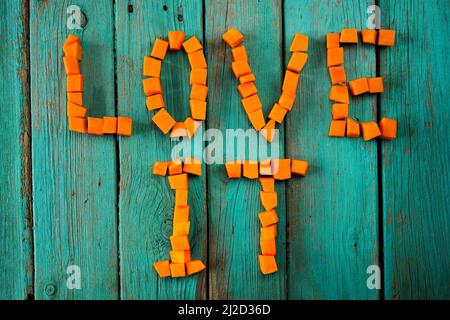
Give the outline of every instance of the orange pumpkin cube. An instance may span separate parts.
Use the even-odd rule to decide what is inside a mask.
[[[395,30],[385,30],[381,29],[378,33],[378,45],[383,46],[394,46],[395,42],[395,38],[396,32]]]
[[[244,98],[248,97],[257,93],[257,89],[254,83],[255,82],[247,82],[249,83],[240,84],[237,88],[242,97],[243,98]]]
[[[103,134],[116,134],[117,132],[117,118],[115,117],[103,117],[103,130],[102,128]]]
[[[266,123],[266,124],[261,130],[260,132],[263,137],[270,143],[272,142],[276,132],[275,129],[275,121],[271,119]]]
[[[334,66],[336,67],[331,67],[329,68],[329,72],[332,84],[339,84],[344,83],[345,85],[346,79],[346,75],[345,70],[343,66]]]
[[[67,102],[67,116],[70,117],[85,117],[87,113],[87,109],[82,106],[76,104],[72,102]]]
[[[261,202],[265,210],[268,211],[274,209],[277,205],[277,193],[275,192],[268,192],[260,191],[260,194]]]
[[[260,183],[262,188],[262,191],[267,192],[275,192],[275,179],[266,177],[260,177],[259,180]]]
[[[332,107],[332,116],[333,120],[339,120],[346,119],[348,116],[348,111],[349,109],[348,104],[333,104]]]
[[[170,134],[169,135],[170,138],[174,138],[187,137],[187,131],[184,122],[175,122],[174,126],[173,126]]]
[[[377,30],[371,29],[367,30],[361,30],[362,42],[368,44],[374,44],[374,46],[377,42]]]
[[[171,276],[174,278],[178,277],[182,277],[186,276],[185,264],[183,263],[170,263]]]
[[[257,161],[249,160],[245,160],[243,163],[243,176],[249,179],[254,179],[258,178],[258,163]]]
[[[152,118],[152,120],[159,128],[164,134],[167,134],[174,125],[175,121],[170,115],[164,108],[161,108]]]
[[[308,40],[309,40],[308,36],[298,33],[296,33],[290,47],[290,51],[292,52],[296,52],[303,51],[303,52],[308,50]]]
[[[172,250],[168,252],[172,263],[181,263],[183,264],[191,260],[191,253],[189,250],[179,251]]]
[[[152,95],[151,95],[147,97],[146,101],[146,105],[148,110],[154,110],[159,109],[164,107],[165,105],[162,94],[160,93]]]
[[[177,189],[175,193],[175,206],[187,206],[188,204],[188,190]]]
[[[349,104],[349,98],[348,89],[346,85],[335,85],[333,86],[332,86],[330,91],[329,98],[332,102],[333,101],[345,104]]]
[[[370,121],[371,122],[367,122],[361,123],[361,129],[364,141],[368,141],[378,137],[381,136],[381,133],[379,128],[376,122]]]
[[[178,158],[170,161],[169,160],[168,167],[168,171],[169,175],[174,175],[181,174],[183,171],[182,161]]]
[[[288,110],[284,108],[283,108],[277,103],[275,103],[268,116],[271,119],[281,124]]]
[[[248,59],[245,47],[243,46],[239,46],[235,48],[232,48],[232,52],[233,60],[236,61],[247,61]]]
[[[103,120],[102,118],[88,117],[88,128],[87,130],[88,134],[101,135],[103,135]]]
[[[206,59],[202,50],[198,50],[188,54],[188,58],[190,63],[191,69],[205,69],[207,68],[207,64]]]
[[[193,84],[191,88],[190,99],[193,100],[206,101],[208,91],[208,87],[206,86],[197,84]]]
[[[196,120],[205,120],[206,118],[206,109],[207,105],[205,101],[195,100],[196,99],[191,99],[190,101],[190,105],[191,117]]]
[[[146,76],[155,77],[159,78],[160,76],[162,61],[151,57],[144,56],[143,75]]]
[[[295,95],[297,89],[299,78],[299,74],[296,73],[289,70],[287,70],[285,74],[284,80],[283,83],[282,90],[290,93]]]
[[[261,272],[265,275],[277,272],[278,270],[275,258],[273,255],[259,255],[259,263]]]
[[[188,54],[202,49],[203,48],[202,45],[195,35],[193,36],[187,40],[183,42],[183,47],[186,53],[188,53]]]
[[[169,31],[168,35],[169,45],[169,49],[173,51],[177,51],[181,49],[183,41],[184,41],[185,37],[185,33],[182,31]]]
[[[267,227],[267,226],[275,224],[279,222],[279,219],[277,214],[275,210],[271,210],[263,212],[262,212],[258,215],[260,222],[263,227]]]
[[[329,132],[329,137],[343,137],[345,136],[346,128],[346,121],[344,120],[332,120],[330,125]]]
[[[66,83],[67,81],[66,90],[68,92],[83,92],[84,83],[83,79],[83,75],[79,74],[73,74],[75,75],[71,75],[67,76]]]
[[[202,164],[201,160],[191,157],[189,157],[185,159],[183,169],[184,172],[200,176],[202,175]]]
[[[87,131],[87,120],[83,118],[75,117],[69,117],[69,130],[72,131],[83,133],[86,133]]]
[[[329,33],[326,35],[326,39],[327,49],[332,49],[339,48],[340,46],[340,34],[338,33]]]
[[[170,240],[171,244],[173,250],[178,251],[190,250],[190,244],[188,238],[188,236],[170,236]]]
[[[251,73],[251,69],[247,61],[246,61],[240,60],[242,61],[236,61],[232,62],[232,70],[236,78],[239,78],[243,76],[247,75]]]
[[[165,176],[167,172],[168,164],[168,162],[155,162],[153,166],[152,165],[153,173],[154,175]]]
[[[166,277],[171,276],[170,264],[168,260],[163,260],[165,261],[154,262],[153,265],[155,269],[159,276],[159,277],[163,278]]]
[[[349,81],[349,85],[351,93],[354,95],[358,95],[369,92],[369,87],[368,83],[367,78],[360,78],[355,80]]]
[[[168,42],[161,39],[157,38],[154,43],[153,48],[151,54],[152,57],[162,60],[164,59],[168,48],[169,43]]]
[[[287,69],[297,73],[300,73],[302,70],[307,61],[308,57],[309,56],[305,53],[301,52],[294,52],[291,57],[288,64]]]
[[[183,174],[173,175],[169,175],[168,179],[169,179],[170,188],[175,190],[177,189],[181,189],[188,190],[188,177],[186,173],[181,173]]]
[[[356,28],[352,28],[350,29],[344,29],[341,31],[340,38],[340,43],[350,43],[354,44],[358,43],[358,35],[357,30]]]
[[[190,73],[190,82],[191,86],[193,84],[206,85],[207,81],[207,69],[192,69]]]
[[[198,129],[202,124],[201,121],[196,121],[190,117],[188,117],[184,122],[186,128],[187,134],[188,137],[191,138],[193,137]]]
[[[225,163],[225,166],[227,173],[228,178],[240,178],[241,176],[241,163],[239,160],[235,160],[237,161],[229,162]]]
[[[375,77],[373,78],[367,78],[369,90],[370,93],[380,93],[384,92],[383,81],[384,80],[380,77]]]
[[[268,240],[275,239],[277,235],[277,228],[276,224],[273,224],[266,227],[261,227],[260,230],[261,233],[260,238],[262,240]]]
[[[291,160],[289,159],[273,159],[272,162],[272,173],[275,180],[286,180],[291,178]]]
[[[242,99],[241,100],[242,104],[246,113],[249,114],[255,111],[262,109],[262,104],[258,95],[256,94]]]
[[[258,109],[260,110],[253,111],[253,112],[248,114],[248,117],[252,125],[256,131],[260,131],[265,125],[265,121],[262,109]]]
[[[385,117],[380,120],[379,125],[381,133],[381,138],[384,139],[391,140],[396,138],[397,136],[397,121],[393,119],[385,118]]]
[[[81,44],[78,39],[78,41],[66,42],[63,46],[63,50],[66,57],[72,57],[78,60],[78,61],[82,60],[82,54],[83,52]]]
[[[80,74],[80,68],[78,60],[76,58],[69,56],[65,56],[63,59],[66,75],[71,75]]]
[[[271,160],[269,159],[265,160],[261,160],[259,164],[259,175],[264,176],[271,176],[272,174]]]
[[[281,107],[287,110],[291,110],[293,106],[295,99],[295,94],[290,93],[285,91],[282,91],[282,93],[280,96],[278,103]]]
[[[152,77],[154,78],[147,78],[143,80],[142,81],[144,93],[148,96],[149,96],[162,93],[162,92],[161,82],[159,78]]]
[[[359,123],[352,119],[348,118],[347,120],[346,127],[346,132],[347,137],[354,138],[358,138],[360,135],[360,128]]]
[[[244,39],[243,35],[235,28],[231,28],[231,29],[224,33],[222,37],[222,38],[229,46],[233,48],[239,45]]]
[[[185,222],[189,221],[190,213],[190,207],[188,206],[177,206],[174,208],[174,212],[173,223]]]
[[[327,49],[327,66],[329,67],[342,65],[344,62],[344,52],[342,47],[337,47],[339,48],[335,48]]]
[[[120,116],[117,119],[117,134],[123,136],[131,136],[132,132],[132,120],[130,117],[126,117]]]
[[[173,235],[176,236],[187,236],[189,233],[190,227],[190,223],[189,221],[186,221],[182,222],[177,222],[173,224]],[[173,258],[172,261],[175,262],[177,261],[173,261]],[[184,261],[182,262],[186,262],[188,261]]]
[[[308,162],[307,161],[297,160],[291,160],[291,173],[294,174],[302,176],[306,176],[309,166]]]
[[[250,82],[255,82],[256,80],[255,74],[251,73],[240,77],[239,78],[240,84],[242,84]]]
[[[275,239],[270,239],[268,240],[260,240],[260,246],[262,255],[267,256],[275,256],[276,254],[276,243]]]
[[[67,92],[67,100],[68,102],[72,102],[76,104],[81,106],[83,105],[83,101],[82,92]]]
[[[190,275],[200,272],[206,269],[206,267],[201,260],[192,260],[188,262],[187,261],[186,266],[187,274]]]

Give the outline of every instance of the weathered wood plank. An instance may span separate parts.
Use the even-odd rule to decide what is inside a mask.
[[[115,137],[96,137],[69,132],[66,117],[66,78],[62,61],[62,47],[66,37],[72,31],[66,29],[66,2],[31,1],[30,27],[32,144],[34,229],[35,249],[35,294],[37,299],[118,299],[117,199],[116,158]],[[88,22],[82,33],[77,33],[82,38],[83,50],[82,72],[85,78],[84,101],[89,110],[89,114],[96,116],[113,115],[115,111],[114,90],[114,73],[113,4],[110,0],[94,1],[81,1],[77,1]],[[78,265],[81,270],[81,290],[68,290],[66,286],[66,268],[70,265]]]
[[[450,231],[449,211],[450,201],[450,157],[450,144],[448,138],[450,134],[448,104],[450,97],[448,91],[448,72],[450,65],[448,58],[449,46],[448,1],[395,1],[380,1],[382,27],[397,30],[397,38],[395,47],[381,49],[381,74],[385,79],[385,91],[381,96],[381,116],[398,119],[398,139],[382,142],[382,175],[385,269],[385,291],[387,299],[450,299],[450,245],[448,238]]]
[[[33,274],[32,241],[31,191],[30,160],[30,115],[28,74],[29,70],[28,29],[28,1],[11,1],[0,1],[0,50],[2,57],[0,64],[0,73],[2,77],[0,84],[0,103],[3,107],[0,116],[0,125],[2,129],[0,133],[1,148],[0,157],[0,183],[1,187],[0,198],[0,299],[25,299],[33,294],[32,280]]]
[[[167,39],[168,30],[183,30],[188,38],[193,35],[203,42],[202,1],[155,1],[124,1],[116,3],[117,68],[118,104],[119,113],[129,113],[134,118],[134,134],[132,139],[120,139],[120,199],[119,203],[120,223],[121,290],[123,299],[200,299],[206,297],[206,271],[191,277],[174,279],[170,278],[159,278],[152,266],[153,262],[169,258],[170,245],[169,238],[172,232],[172,222],[174,202],[174,193],[169,187],[167,178],[152,175],[150,167],[157,161],[170,161],[171,151],[179,142],[171,142],[169,137],[161,132],[151,120],[153,112],[147,111],[142,85],[142,75],[143,57],[149,55],[156,37]],[[190,115],[189,102],[189,75],[190,69],[187,55],[183,52],[168,52],[162,66],[161,77],[164,98],[167,110],[173,115],[176,121],[182,121]],[[190,238],[193,259],[200,259],[206,263],[207,248],[206,211],[206,170],[202,177],[189,177],[189,203],[191,207],[191,223]],[[195,156],[200,159],[202,151],[200,147]],[[199,131],[195,137],[202,139]]]
[[[366,289],[366,269],[369,265],[378,264],[378,224],[377,141],[366,143],[362,139],[328,138],[328,131],[331,118],[331,102],[327,99],[331,84],[326,63],[326,33],[339,31],[348,27],[365,28],[366,8],[372,1],[308,1],[286,0],[284,7],[285,45],[286,59],[289,55],[288,46],[296,31],[310,36],[309,59],[301,77],[300,92],[292,112],[286,121],[287,151],[289,157],[308,160],[311,165],[309,175],[305,179],[289,181],[287,191],[288,219],[288,296],[292,299],[376,299],[379,293]],[[345,67],[348,81],[363,76],[371,76],[376,74],[376,56],[374,47],[360,44],[345,48]],[[359,98],[351,98],[350,115],[365,121],[376,119],[376,97],[366,95]]]
[[[263,210],[259,198],[260,185],[256,179],[252,181],[244,179],[233,180],[227,179],[223,164],[213,164],[208,167],[209,249],[210,276],[209,289],[209,297],[213,299],[281,299],[286,297],[286,283],[285,200],[284,183],[277,186],[279,206],[276,208],[281,220],[278,225],[277,250],[277,260],[279,272],[268,276],[261,274],[258,263],[260,228],[257,214]],[[282,59],[282,6],[280,1],[205,1],[205,23],[208,52],[210,87],[208,121],[209,127],[221,130],[224,135],[226,129],[250,129],[251,125],[241,105],[239,93],[236,89],[238,82],[234,77],[231,68],[231,49],[222,41],[222,34],[233,26],[240,30],[244,35],[250,65],[256,77],[256,83],[266,117],[280,95],[283,76]],[[230,141],[225,141],[223,156],[230,147]],[[281,143],[279,153],[283,155],[283,143]],[[284,135],[280,137],[283,142]]]

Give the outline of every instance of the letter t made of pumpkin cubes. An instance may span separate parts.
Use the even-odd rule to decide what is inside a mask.
[[[275,181],[282,181],[290,179],[294,175],[305,176],[309,166],[308,162],[300,160],[282,159],[271,159],[259,161],[246,160],[242,161],[238,160],[231,162],[225,163],[228,178],[241,178],[242,176],[249,179],[259,179],[262,189],[260,192],[260,197],[262,205],[265,211],[259,213],[259,219],[261,224],[260,243],[261,253],[259,256],[259,261],[260,269],[263,274],[270,274],[278,271],[276,260],[276,243],[278,216],[275,210],[277,206],[277,194],[275,191]]]
[[[200,160],[193,158],[186,158],[183,163],[180,159],[173,160],[168,162],[155,162],[152,168],[154,175],[164,176],[168,175],[170,188],[175,191],[175,203],[173,221],[173,231],[170,237],[170,241],[172,249],[169,253],[170,260],[159,261],[154,263],[154,268],[160,277],[185,277],[199,272],[207,268],[201,260],[191,260],[191,248],[189,240],[190,220],[190,208],[188,204],[188,174],[202,176],[202,164]]]

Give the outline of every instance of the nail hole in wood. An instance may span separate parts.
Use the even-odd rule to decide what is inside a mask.
[[[128,11],[129,13],[133,13],[134,10],[133,5],[129,4],[131,5],[128,5]]]
[[[170,8],[166,5],[164,5],[163,8],[164,11],[166,11]]]

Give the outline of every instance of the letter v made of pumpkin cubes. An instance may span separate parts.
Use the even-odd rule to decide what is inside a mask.
[[[300,160],[282,159],[268,159],[259,162],[250,160],[238,160],[231,162],[225,163],[228,178],[235,179],[243,177],[249,179],[259,179],[261,186],[260,197],[262,205],[265,211],[259,213],[259,219],[261,224],[260,243],[261,254],[258,257],[260,269],[263,274],[270,274],[278,271],[276,260],[276,243],[278,216],[275,210],[277,206],[277,194],[275,191],[275,181],[282,181],[291,179],[292,175],[306,176],[309,166],[308,162]]]
[[[175,203],[173,221],[173,230],[170,239],[172,250],[169,252],[170,260],[166,260],[154,262],[153,266],[160,277],[183,277],[193,275],[207,268],[201,260],[191,260],[191,248],[189,240],[190,220],[190,208],[188,204],[188,174],[202,176],[202,165],[201,161],[195,158],[186,158],[183,163],[179,158],[168,162],[155,162],[152,168],[154,175],[164,176],[168,175],[170,188],[175,191]]]
[[[346,75],[344,68],[344,49],[341,45],[358,44],[358,33],[356,28],[352,29],[344,29],[339,33],[328,33],[326,37],[327,55],[327,66],[329,70],[330,79],[332,84],[329,96],[329,100],[335,102],[332,106],[332,119],[329,130],[329,137],[340,137],[359,138],[362,132],[363,140],[368,141],[377,138],[388,140],[396,139],[397,133],[397,120],[384,117],[378,123],[374,121],[369,121],[360,123],[349,117],[349,96]],[[382,77],[376,77],[372,78],[361,78],[349,81],[350,92],[355,96],[367,93],[374,94],[381,94],[384,90]],[[388,47],[394,46],[395,42],[395,30],[361,30],[362,43]]]

